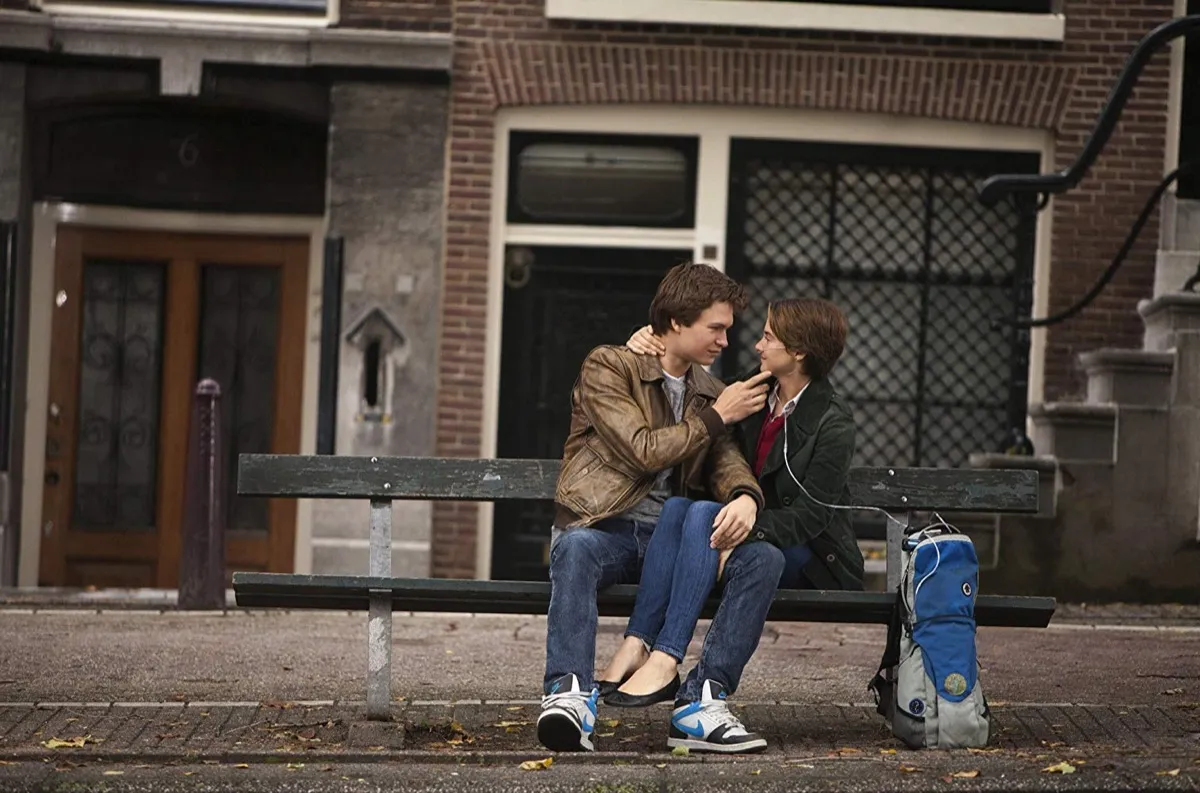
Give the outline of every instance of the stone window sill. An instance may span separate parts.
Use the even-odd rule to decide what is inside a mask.
[[[687,24],[858,32],[1040,41],[1063,41],[1066,18],[1060,13],[1025,13],[908,7],[893,5],[864,5],[829,2],[782,2],[778,0],[546,0],[546,16],[551,19],[660,24]]]

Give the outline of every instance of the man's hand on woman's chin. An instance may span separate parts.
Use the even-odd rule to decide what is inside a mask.
[[[732,549],[744,541],[752,529],[757,516],[758,505],[750,495],[742,494],[724,506],[718,513],[714,521],[714,530],[710,537],[710,547],[723,551]]]

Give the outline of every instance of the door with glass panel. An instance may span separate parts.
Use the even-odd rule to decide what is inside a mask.
[[[296,453],[299,448],[308,241],[304,239],[176,234],[64,227],[57,234],[39,584],[46,586],[177,586],[182,540],[189,422],[195,386],[201,378],[214,378],[221,387],[221,421],[226,493],[227,569],[290,571],[294,547],[295,502],[235,497],[236,456],[252,452]]]

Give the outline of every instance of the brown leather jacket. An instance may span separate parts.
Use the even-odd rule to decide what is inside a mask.
[[[671,482],[673,494],[715,500],[724,503],[743,493],[751,495],[762,509],[763,499],[761,490],[744,456],[712,405],[725,385],[696,364],[687,373],[682,421],[675,423],[662,383],[663,375],[658,358],[638,355],[623,347],[601,345],[587,354],[572,392],[571,423],[556,488],[556,527],[567,528],[588,525],[630,509],[649,493],[659,471],[675,469]]]

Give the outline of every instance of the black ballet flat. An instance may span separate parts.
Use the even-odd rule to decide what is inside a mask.
[[[629,694],[616,689],[604,697],[604,703],[616,707],[626,707],[633,708],[650,706],[662,702],[672,701],[681,685],[681,679],[678,675],[660,689],[649,694],[639,695]]]
[[[597,680],[596,682],[600,698],[605,698],[614,692],[632,676],[633,672],[631,671],[624,676],[620,681],[613,681]]]

